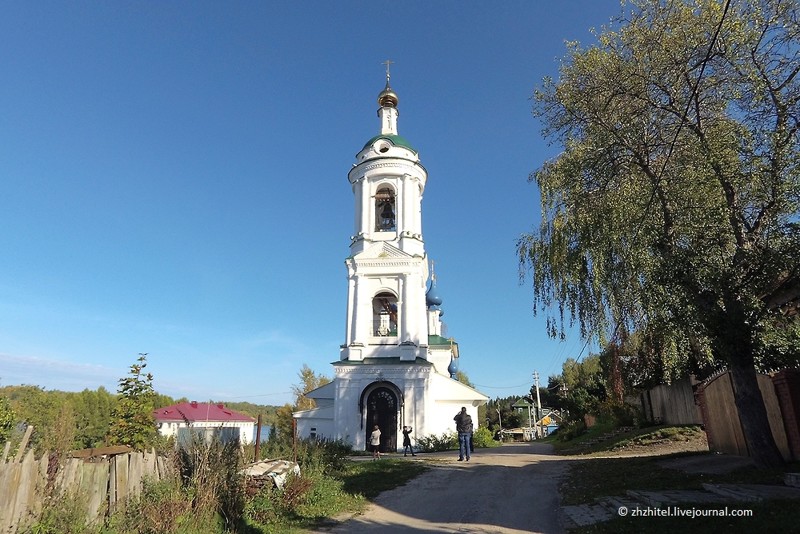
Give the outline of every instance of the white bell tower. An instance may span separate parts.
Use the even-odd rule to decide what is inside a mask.
[[[381,431],[380,451],[400,450],[403,425],[412,426],[416,437],[439,435],[453,429],[453,417],[464,406],[477,422],[477,408],[489,398],[455,379],[459,349],[454,339],[443,337],[441,300],[432,275],[428,290],[429,266],[422,235],[421,206],[427,175],[415,149],[398,132],[398,97],[391,87],[387,61],[386,87],[378,94],[380,133],[368,141],[358,153],[348,176],[354,195],[354,230],[346,263],[348,282],[345,339],[337,361],[333,362],[334,380],[306,394],[317,403],[315,408],[293,413],[300,437],[324,437],[344,440],[358,450],[365,450],[376,425]]]
[[[357,361],[374,357],[398,357],[402,360],[426,359],[429,332],[425,297],[428,268],[422,233],[421,204],[428,173],[420,163],[417,152],[398,132],[398,97],[391,87],[387,61],[386,86],[378,96],[380,133],[368,141],[356,156],[356,162],[348,175],[355,199],[354,234],[351,239],[350,255],[345,262],[348,270],[348,293],[345,341],[340,356],[341,360]]]

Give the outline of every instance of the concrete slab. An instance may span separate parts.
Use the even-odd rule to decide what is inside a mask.
[[[609,510],[600,504],[583,504],[575,506],[566,506],[562,507],[562,511],[566,519],[575,526],[586,526],[612,519],[614,517]],[[572,525],[567,525],[568,529]]]
[[[701,490],[674,490],[652,491],[629,490],[627,493],[630,497],[634,498],[652,507],[662,507],[684,503],[693,503],[697,504],[706,503],[717,503],[724,502],[726,499],[720,495]]]
[[[750,484],[716,484],[704,483],[703,486],[707,491],[732,498],[738,501],[751,502],[758,502],[766,500],[781,499],[800,499],[800,488],[774,485]]]
[[[667,459],[657,462],[657,465],[667,468],[692,473],[723,474],[747,467],[752,467],[755,465],[751,458],[731,455],[709,453],[707,454],[693,455]]]
[[[711,484],[707,483],[703,485],[704,490],[666,490],[656,491],[628,490],[625,496],[610,496],[597,499],[595,503],[572,506],[565,506],[561,509],[567,528],[586,526],[610,520],[618,515],[621,507],[625,508],[628,515],[635,509],[644,507],[665,508],[683,503],[690,503],[696,505],[721,503],[734,501],[745,502],[757,502],[774,499],[800,499],[800,488],[772,485],[748,484]]]

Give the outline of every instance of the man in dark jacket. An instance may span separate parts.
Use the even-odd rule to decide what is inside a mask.
[[[459,449],[459,456],[458,461],[469,461],[470,457],[470,439],[473,427],[472,418],[467,412],[465,407],[462,407],[460,412],[453,418],[456,423],[456,429],[458,433]]]

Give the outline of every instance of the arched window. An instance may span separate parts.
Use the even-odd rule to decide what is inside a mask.
[[[388,292],[382,292],[373,297],[373,334],[380,337],[397,336],[398,314],[397,301],[397,297]]]
[[[376,231],[394,231],[396,228],[396,202],[394,192],[388,187],[382,187],[377,192],[375,196]]]

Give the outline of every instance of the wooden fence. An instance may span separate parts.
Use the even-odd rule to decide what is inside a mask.
[[[9,448],[7,443],[0,465],[0,533],[12,534],[24,529],[36,519],[48,496],[81,496],[76,502],[85,503],[85,508],[87,523],[96,522],[130,498],[139,495],[144,479],[159,480],[171,475],[172,470],[165,458],[158,456],[153,452],[129,452],[128,448],[112,447],[83,451],[57,465],[50,466],[50,455],[46,453],[37,459],[33,450],[24,451],[28,439],[24,438],[20,450],[13,459],[8,457]]]
[[[697,401],[701,409],[710,449],[732,455],[750,456],[744,437],[743,431],[735,403],[730,372],[725,372],[717,376],[710,378],[697,388]],[[783,416],[782,409],[772,378],[768,375],[758,374],[757,378],[764,402],[771,431],[777,446],[786,461],[791,459],[792,455],[787,438],[787,426],[791,426],[791,421],[786,421]]]
[[[640,394],[641,406],[647,420],[654,423],[662,423],[674,425],[682,425],[703,424],[702,415],[698,407],[695,403],[692,380],[688,377],[668,385],[660,385]]]

